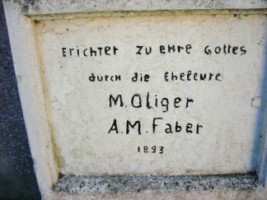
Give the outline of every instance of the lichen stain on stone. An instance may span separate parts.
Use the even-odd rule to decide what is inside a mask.
[[[54,157],[56,160],[56,162],[59,168],[63,167],[65,164],[65,160],[61,153],[61,149],[57,147],[54,140],[53,139],[52,145],[53,143],[53,148],[54,152],[52,153],[54,153]]]
[[[64,156],[58,155],[57,158],[57,162],[59,167],[61,167],[65,165],[65,161],[63,157]]]

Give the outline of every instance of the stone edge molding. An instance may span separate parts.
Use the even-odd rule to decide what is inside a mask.
[[[130,16],[139,15],[202,14],[267,14],[267,0],[183,0],[179,1],[173,0],[149,0],[145,1],[141,0],[101,0],[97,1],[89,0],[74,1],[60,0],[56,1],[50,0],[3,0],[14,64],[26,127],[38,183],[43,199],[71,199],[71,197],[65,197],[71,192],[58,189],[64,178],[59,178],[59,171],[57,167],[57,162],[53,153],[53,141],[50,134],[51,130],[49,119],[46,113],[45,98],[43,92],[41,76],[37,66],[41,66],[34,35],[34,24],[36,20],[83,17],[90,16],[98,17],[105,16]],[[264,106],[263,115],[263,122],[260,135],[262,135],[259,150],[260,154],[256,172],[258,176],[258,180],[262,185],[266,185],[267,151],[267,113],[266,106]],[[66,180],[76,182],[76,177],[65,177]],[[263,95],[263,102],[267,101],[267,95]],[[267,88],[267,82],[265,79],[264,88]],[[64,192],[61,197],[58,191]],[[80,177],[81,182],[84,177]],[[161,177],[157,180],[165,179]],[[128,181],[133,180],[129,177]]]

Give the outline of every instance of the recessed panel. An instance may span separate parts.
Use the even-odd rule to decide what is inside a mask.
[[[251,171],[257,115],[258,111],[261,107],[261,89],[264,61],[264,49],[267,25],[265,15],[176,15],[168,16],[95,17],[38,21],[35,26],[40,58],[43,89],[46,99],[46,109],[51,127],[51,135],[55,143],[54,148],[61,174],[89,175],[167,175],[243,173]]]

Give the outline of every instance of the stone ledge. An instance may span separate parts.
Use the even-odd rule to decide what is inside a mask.
[[[62,176],[54,187],[54,191],[58,192],[81,193],[91,193],[95,192],[100,193],[111,193],[111,194],[131,192],[132,193],[137,193],[145,191],[188,191],[211,190],[223,190],[227,189],[238,190],[250,190],[262,188],[258,181],[258,176],[254,173],[249,173],[247,174],[240,174],[218,175],[192,176],[100,176],[73,176],[75,175]]]

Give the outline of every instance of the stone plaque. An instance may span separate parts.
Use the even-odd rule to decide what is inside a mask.
[[[251,170],[253,166],[254,141],[256,129],[256,116],[260,105],[261,85],[263,73],[264,44],[266,36],[266,15],[169,15],[163,16],[93,17],[45,20],[35,21],[35,36],[40,63],[40,71],[47,112],[54,144],[54,149],[61,174],[90,175],[179,175],[245,173]]]

